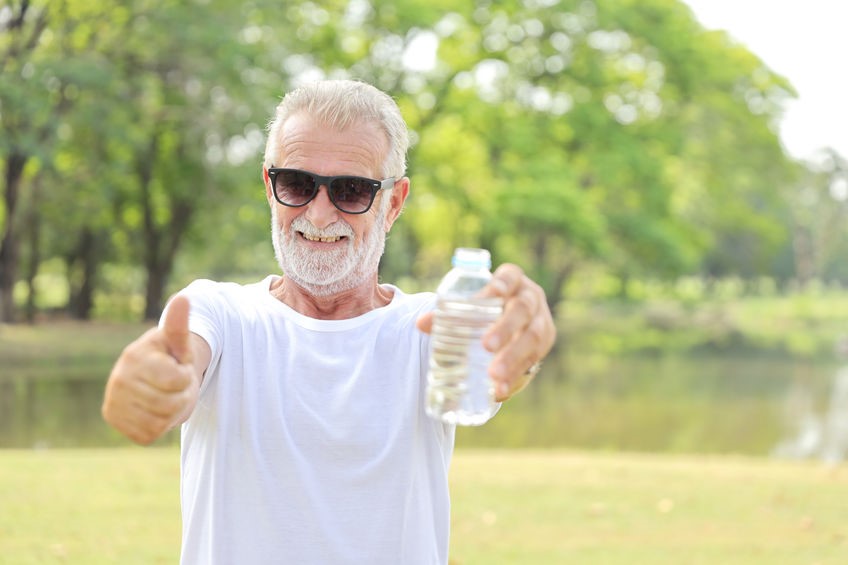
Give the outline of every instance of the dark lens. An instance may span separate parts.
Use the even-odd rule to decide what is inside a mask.
[[[277,175],[275,184],[275,188],[277,196],[283,203],[295,206],[302,205],[310,199],[315,189],[315,185],[313,177],[306,173],[298,171],[280,171]]]
[[[332,183],[332,197],[335,204],[342,210],[352,212],[361,212],[370,205],[373,193],[373,182],[367,179],[355,177],[343,177],[335,179]]]

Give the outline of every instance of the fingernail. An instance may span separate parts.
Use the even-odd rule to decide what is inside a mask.
[[[503,382],[498,385],[498,392],[499,396],[507,396],[509,393],[509,387],[508,383],[504,382]]]
[[[499,363],[494,365],[492,369],[492,375],[494,378],[499,380],[506,377],[506,373],[507,369],[504,363]]]

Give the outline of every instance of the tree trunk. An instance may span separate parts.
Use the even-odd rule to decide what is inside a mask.
[[[572,275],[577,264],[573,261],[567,261],[556,269],[550,269],[549,274],[542,280],[536,281],[544,288],[548,306],[556,320],[557,310],[563,300],[563,289],[565,284]],[[545,265],[554,265],[559,263],[549,260],[549,235],[541,234],[535,241],[533,248],[534,261],[539,273],[546,272]],[[557,253],[556,249],[550,253]]]
[[[16,219],[16,214],[23,171],[29,157],[14,150],[7,158],[4,178],[5,184],[4,198],[5,212],[5,227],[2,241],[0,241],[0,322],[15,322],[15,309],[13,297],[13,291],[17,276],[19,249],[19,237]]]
[[[190,223],[194,210],[191,200],[182,198],[177,194],[170,194],[170,221],[160,226],[156,223],[151,187],[160,139],[160,132],[154,132],[145,151],[140,155],[136,165],[136,172],[139,180],[143,218],[144,262],[147,273],[147,281],[145,293],[145,306],[143,316],[145,321],[156,320],[161,314],[164,304],[164,294],[177,252]],[[179,150],[178,156],[183,153]]]
[[[148,278],[145,296],[145,303],[144,320],[157,320],[161,314],[164,304],[167,285],[179,247],[191,221],[194,209],[189,202],[178,200],[171,205],[171,220],[168,225],[158,230],[153,226],[154,232],[147,235],[150,242],[158,242],[156,246],[148,249],[146,264]]]
[[[155,131],[151,136],[146,150],[137,156],[136,171],[139,183],[143,220],[144,264],[147,275],[147,280],[145,292],[145,305],[143,315],[145,321],[158,319],[158,298],[163,292],[163,280],[166,274],[159,271],[160,242],[161,238],[157,229],[154,215],[152,197],[150,193],[154,167],[159,144],[159,132]]]
[[[145,290],[145,308],[143,316],[145,321],[155,321],[160,317],[163,307],[163,297],[169,274],[166,270],[165,266],[157,263],[157,265],[147,267],[147,282]]]
[[[37,176],[33,181],[31,198],[29,204],[29,210],[27,216],[27,236],[29,251],[29,259],[25,275],[28,292],[25,308],[25,315],[27,323],[34,323],[37,307],[37,293],[35,285],[35,280],[40,267],[41,255],[41,215],[39,211],[39,204],[41,189],[41,177]]]
[[[93,306],[93,296],[96,285],[96,278],[99,261],[99,254],[96,234],[88,227],[84,227],[81,232],[76,252],[72,265],[79,264],[80,272],[78,285],[72,289],[69,310],[72,318],[79,320],[90,320]]]

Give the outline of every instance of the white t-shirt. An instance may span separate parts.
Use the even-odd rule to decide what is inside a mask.
[[[427,417],[423,407],[429,337],[415,329],[415,320],[434,305],[433,294],[406,295],[395,287],[392,303],[355,318],[331,321],[312,319],[296,312],[269,294],[274,275],[247,286],[196,280],[183,291],[191,300],[190,329],[207,341],[213,353],[194,413],[182,427],[181,496],[183,519],[182,563],[191,564],[445,564],[448,558],[449,518],[448,469],[454,442],[454,428]]]

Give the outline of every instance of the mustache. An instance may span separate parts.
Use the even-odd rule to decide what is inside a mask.
[[[352,240],[355,234],[353,228],[342,219],[322,229],[318,228],[301,215],[293,220],[290,227],[293,232],[300,232],[310,237],[347,237]]]

